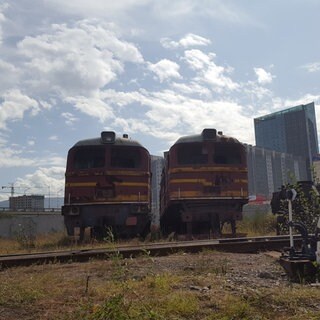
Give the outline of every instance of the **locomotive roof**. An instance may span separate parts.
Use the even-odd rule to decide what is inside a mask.
[[[175,144],[186,143],[199,142],[208,141],[223,142],[240,143],[236,138],[230,137],[222,134],[221,130],[217,132],[215,129],[204,129],[201,134],[190,135],[181,137],[175,142]]]
[[[114,142],[109,144],[109,145],[124,146],[135,146],[144,148],[140,143],[135,140],[134,140],[127,138],[116,137]],[[92,146],[105,145],[109,143],[104,143],[103,143],[100,137],[99,138],[95,138],[82,140],[78,141],[74,146],[74,147],[83,146]]]

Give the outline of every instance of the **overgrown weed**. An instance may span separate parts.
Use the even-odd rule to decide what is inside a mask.
[[[266,214],[262,213],[256,213],[255,215],[249,216],[244,217],[243,220],[238,222],[237,227],[237,232],[240,233],[244,233],[248,236],[256,236],[271,235],[275,235],[276,233],[276,217],[272,214],[270,213]]]
[[[28,233],[25,229],[21,229],[18,233],[17,231],[15,238],[11,239],[0,239],[0,254],[20,253],[27,252],[39,251],[48,250],[57,250],[72,246],[69,238],[63,232],[55,233],[50,233],[45,235],[41,235],[35,236],[32,234]]]
[[[291,286],[257,287],[248,283],[231,286],[229,280],[233,262],[222,258],[215,252],[192,255],[188,258],[189,264],[193,266],[191,272],[180,267],[176,257],[169,262],[175,264],[170,271],[159,268],[159,260],[153,261],[143,258],[139,263],[135,260],[119,258],[114,261],[93,261],[81,264],[59,264],[47,266],[36,266],[8,269],[0,272],[0,310],[20,310],[24,315],[29,310],[33,310],[28,319],[37,319],[42,318],[60,320],[73,320],[77,319],[92,320],[112,319],[145,320],[168,320],[187,319],[200,320],[235,319],[262,320],[273,319],[318,319],[320,300],[317,288],[293,284]],[[125,268],[125,275],[118,278],[118,268]],[[14,312],[12,318],[18,318]],[[190,287],[199,288],[195,290]]]

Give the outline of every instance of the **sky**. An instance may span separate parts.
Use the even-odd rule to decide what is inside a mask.
[[[180,136],[200,133],[205,128],[214,128],[245,143],[255,145],[253,118],[273,112],[314,101],[318,121],[320,121],[320,44],[318,33],[320,26],[320,0],[275,0],[261,1],[239,0],[88,0],[0,0],[0,186],[0,200],[7,200],[14,185],[14,195],[43,194],[47,197],[62,197],[67,152],[77,141],[100,136],[101,131],[114,131],[120,135],[125,133],[142,144],[154,155],[162,155]]]

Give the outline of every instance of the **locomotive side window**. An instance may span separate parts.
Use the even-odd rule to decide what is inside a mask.
[[[214,151],[213,160],[215,164],[241,164],[241,149],[240,145],[234,144],[224,144],[216,143],[215,146]]]
[[[124,149],[120,148],[112,148],[111,151],[111,167],[122,168],[139,168],[141,165],[141,157],[140,150],[138,149],[132,148],[130,151],[128,148]]]
[[[208,163],[208,155],[203,148],[202,144],[182,144],[178,146],[177,151],[177,160],[179,165],[196,164],[204,164]]]
[[[80,148],[75,152],[74,161],[74,165],[75,169],[83,169],[96,168],[100,168],[105,166],[105,149],[103,148]]]

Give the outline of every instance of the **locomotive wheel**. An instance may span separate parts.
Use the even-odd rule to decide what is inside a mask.
[[[236,235],[236,221],[233,219],[232,218],[230,222],[232,234],[233,237],[237,236]]]
[[[221,235],[221,228],[220,219],[218,214],[216,214],[211,216],[211,226],[214,238],[215,237],[220,237]]]
[[[146,224],[141,233],[142,234],[140,234],[143,240],[147,237],[151,230],[150,231],[151,223],[152,222],[150,222],[146,223]]]
[[[80,229],[79,232],[79,240],[81,243],[84,239],[84,236],[85,228],[83,227],[78,228]]]

